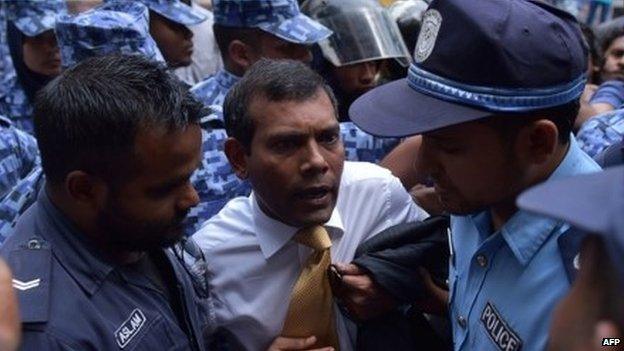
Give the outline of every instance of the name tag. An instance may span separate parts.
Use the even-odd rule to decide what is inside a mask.
[[[132,339],[138,334],[141,329],[145,324],[146,318],[141,310],[135,309],[131,314],[129,318],[115,331],[115,338],[117,343],[120,348],[125,348]]]
[[[501,316],[500,314],[490,302],[488,302],[482,312],[480,319],[491,339],[501,351],[516,351],[521,350],[522,345],[522,341],[517,334],[508,325]]]

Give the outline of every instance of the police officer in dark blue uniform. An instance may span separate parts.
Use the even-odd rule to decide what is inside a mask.
[[[182,222],[190,208],[199,201],[189,179],[200,160],[201,138],[199,123],[201,107],[162,65],[139,56],[110,55],[88,59],[69,69],[43,89],[35,109],[35,126],[46,182],[36,201],[18,221],[14,233],[0,249],[0,254],[13,270],[13,285],[18,297],[23,330],[21,350],[206,350],[204,333],[209,332],[210,318],[201,252],[189,240],[181,244]]]

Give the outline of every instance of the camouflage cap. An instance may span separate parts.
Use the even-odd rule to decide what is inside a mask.
[[[179,0],[139,0],[151,10],[168,19],[174,22],[182,24],[187,26],[199,24],[207,19],[207,17],[186,4]]]
[[[31,37],[36,36],[46,31],[53,29],[58,14],[66,12],[66,6],[65,1],[61,0],[4,0],[3,4],[6,11],[7,20],[12,22],[24,35]]]
[[[301,13],[296,0],[213,0],[213,8],[215,24],[231,27],[258,28],[287,41],[300,44],[313,44],[332,35],[332,31],[309,17]]]
[[[163,56],[149,33],[149,10],[139,2],[116,2],[101,6],[77,15],[60,15],[56,24],[56,34],[61,54],[62,67],[70,67],[90,57],[113,53],[130,54],[139,54],[156,61],[164,62]]]

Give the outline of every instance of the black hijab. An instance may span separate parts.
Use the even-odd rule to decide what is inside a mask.
[[[38,91],[54,78],[52,77],[46,76],[33,71],[26,66],[23,56],[23,50],[24,34],[14,25],[12,21],[7,21],[7,40],[11,56],[18,80],[25,92],[30,102],[33,102]]]

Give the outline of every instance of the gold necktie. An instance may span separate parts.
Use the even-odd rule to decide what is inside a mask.
[[[321,226],[316,226],[302,229],[295,235],[294,240],[299,243],[312,248],[314,251],[308,259],[291,293],[291,298],[282,333],[283,337],[303,337],[316,336],[317,342],[313,347],[325,347],[330,346],[339,351],[339,343],[335,325],[332,293],[327,272],[331,262],[330,251],[331,241],[325,228]]]

